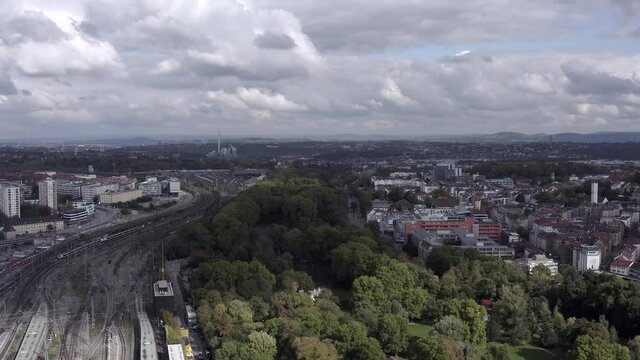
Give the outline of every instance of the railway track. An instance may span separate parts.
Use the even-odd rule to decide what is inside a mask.
[[[149,256],[150,247],[159,247],[159,241],[177,228],[186,223],[197,220],[214,212],[225,203],[208,193],[199,193],[191,207],[178,210],[169,216],[164,213],[154,217],[145,219],[144,224],[133,222],[128,224],[128,228],[119,227],[111,230],[110,234],[137,227],[137,230],[107,241],[95,242],[90,248],[85,245],[91,241],[68,246],[62,259],[52,255],[40,263],[31,265],[30,271],[24,274],[19,281],[12,284],[15,294],[14,299],[20,299],[14,305],[12,313],[16,313],[23,309],[31,308],[39,303],[38,286],[32,285],[58,282],[75,274],[82,264],[75,260],[84,254],[85,268],[88,257],[92,264],[108,262],[111,268],[99,274],[95,280],[99,283],[92,284],[92,290],[80,302],[76,312],[65,320],[59,311],[49,312],[50,333],[54,333],[57,327],[61,342],[58,359],[69,360],[97,358],[102,345],[108,342],[110,335],[118,339],[118,359],[124,360],[130,358],[131,350],[117,316],[131,310],[130,294],[137,286],[131,277],[139,277],[140,273],[132,274],[133,268],[123,266],[128,259],[141,259],[141,255]],[[89,329],[89,317],[88,312],[91,295],[95,295],[95,286],[102,287],[106,301],[103,322],[98,334],[91,336]],[[53,292],[49,292],[43,299],[49,308],[55,309],[55,301]],[[7,359],[8,345],[0,352],[0,359]],[[22,324],[22,320],[15,320],[12,324],[16,329]],[[75,247],[83,246],[82,251],[73,251]],[[145,282],[137,278],[136,282],[141,284]],[[33,286],[23,286],[27,282]],[[103,354],[108,354],[105,348]]]

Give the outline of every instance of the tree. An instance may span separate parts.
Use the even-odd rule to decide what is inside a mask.
[[[482,356],[481,360],[510,360],[511,358],[509,351],[506,345],[493,343],[487,346],[485,354]]]
[[[439,335],[430,334],[423,338],[413,337],[411,340],[407,354],[407,358],[410,360],[464,360],[464,355],[461,348],[450,338]]]
[[[365,303],[370,304],[376,309],[380,311],[384,308],[388,306],[388,299],[387,290],[382,282],[378,278],[369,276],[361,276],[354,281],[353,286],[353,300],[356,305]]]
[[[237,341],[226,341],[222,343],[222,346],[215,351],[215,360],[240,360],[242,359],[240,354],[243,344]]]
[[[278,281],[280,285],[280,289],[294,288],[309,291],[314,289],[315,285],[311,277],[307,273],[300,271],[296,271],[292,269],[288,269],[279,275]]]
[[[627,347],[629,348],[632,360],[640,360],[640,335],[636,336],[627,343]]]
[[[457,317],[452,315],[448,315],[437,321],[434,330],[441,335],[449,337],[458,342],[464,342],[469,339],[470,333],[468,326],[461,320]]]
[[[529,317],[527,304],[528,300],[525,292],[518,285],[504,287],[501,290],[500,299],[494,303],[492,308],[490,322],[495,323],[500,332],[494,335],[502,334],[507,336],[512,343],[517,344],[529,342],[531,338],[531,333],[528,322]]]
[[[573,344],[567,355],[568,360],[631,360],[631,355],[628,348],[619,344],[610,343],[600,338],[596,338],[586,335],[580,335]]]
[[[387,195],[387,199],[392,202],[394,203],[402,199],[403,199],[404,194],[404,190],[403,189],[398,187],[395,187],[391,189]]]
[[[241,353],[244,360],[271,360],[275,359],[277,353],[276,340],[269,334],[263,331],[254,331],[247,336],[248,342],[245,347],[246,351]]]
[[[322,341],[315,337],[296,337],[292,343],[292,347],[295,353],[295,358],[298,360],[338,360],[338,353],[334,345],[328,341]]]
[[[466,340],[471,344],[481,346],[486,343],[486,328],[485,321],[487,314],[486,309],[471,299],[466,299],[462,300],[458,299],[453,299],[444,302],[442,308],[442,316],[451,315],[456,317],[463,321],[469,330],[469,335]]]
[[[408,345],[408,322],[406,318],[397,315],[385,314],[380,317],[378,328],[378,335],[377,337],[385,353],[396,354],[403,352]]]
[[[368,360],[382,360],[385,356],[377,340],[367,336],[367,328],[361,323],[355,321],[351,321],[337,327],[333,336],[336,342],[336,347],[345,359]]]

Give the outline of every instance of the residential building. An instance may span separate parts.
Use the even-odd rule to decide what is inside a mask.
[[[582,245],[576,245],[573,250],[573,266],[579,271],[598,270],[600,266],[601,260],[601,253],[600,249],[596,246]]]
[[[629,276],[630,274],[631,269],[634,263],[634,261],[629,260],[623,257],[619,257],[615,259],[614,259],[610,265],[610,271],[613,273],[625,276]]]
[[[20,186],[8,183],[0,183],[0,211],[9,218],[20,218]]]
[[[143,191],[140,189],[132,189],[134,190],[129,190],[114,192],[107,192],[99,195],[99,202],[102,204],[112,204],[120,202],[126,202],[134,200],[139,198],[143,196]]]
[[[8,239],[11,239],[18,235],[29,234],[61,230],[64,228],[64,224],[63,220],[53,216],[51,217],[39,217],[35,218],[13,219],[9,220],[3,225],[3,229]]]
[[[515,263],[523,267],[530,275],[537,266],[544,266],[550,270],[551,276],[555,276],[558,272],[558,262],[552,259],[550,259],[546,256],[542,254],[537,254],[530,258],[525,258],[516,260]]]
[[[40,205],[44,206],[48,206],[51,210],[53,214],[57,213],[57,186],[56,181],[48,177],[47,179],[38,183],[39,193],[39,201]]]

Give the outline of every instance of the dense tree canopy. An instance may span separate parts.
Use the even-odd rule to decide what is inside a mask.
[[[433,249],[426,260],[409,258],[368,227],[356,228],[347,222],[348,197],[355,195],[344,182],[357,183],[357,177],[301,177],[298,168],[282,173],[240,194],[212,218],[182,227],[168,246],[167,255],[171,257],[188,257],[193,267],[190,293],[208,344],[219,359],[384,359],[386,355],[398,355],[408,359],[507,359],[504,343],[519,344],[528,343],[567,351],[571,359],[637,358],[640,341],[633,337],[640,334],[640,285],[603,274],[581,274],[571,267],[562,265],[554,278],[545,268],[536,269],[529,275],[519,267],[501,260],[481,256],[477,251],[446,246]],[[430,325],[434,330],[423,336],[410,336],[410,321]]]

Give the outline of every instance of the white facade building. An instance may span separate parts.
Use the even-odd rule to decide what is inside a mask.
[[[573,266],[579,271],[598,270],[600,266],[601,260],[601,251],[597,246],[581,245],[574,248],[573,253]]]
[[[53,213],[57,212],[57,186],[56,181],[48,177],[47,179],[38,183],[39,193],[39,203],[43,206],[47,206],[51,209]]]
[[[162,183],[158,181],[156,177],[147,178],[147,180],[138,184],[140,190],[141,189],[144,196],[160,196],[162,193]]]
[[[6,183],[2,183],[4,184],[0,184],[0,211],[5,214],[9,218],[20,218],[20,187],[17,185]]]
[[[76,201],[72,203],[73,210],[65,211],[61,214],[66,224],[70,224],[79,222],[83,222],[87,220],[95,214],[95,207],[93,203],[89,203],[81,201]]]
[[[167,180],[168,184],[168,191],[170,195],[177,195],[180,193],[181,187],[180,180],[177,178],[172,177]]]
[[[592,182],[591,185],[591,203],[593,204],[597,204],[598,202],[598,182]]]
[[[550,270],[551,276],[557,275],[558,271],[558,262],[552,259],[550,259],[544,255],[538,254],[532,258],[528,258],[516,260],[516,263],[521,266],[530,274],[532,274],[534,269],[538,266],[542,265],[546,267]]]

